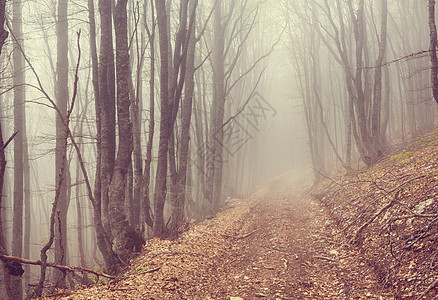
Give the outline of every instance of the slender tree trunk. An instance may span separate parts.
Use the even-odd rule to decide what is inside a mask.
[[[144,186],[142,198],[143,200],[142,206],[144,218],[146,225],[153,228],[153,220],[151,216],[150,197],[150,184],[152,156],[152,150],[155,126],[155,56],[155,27],[154,0],[150,0],[152,28],[146,27],[147,32],[150,44],[150,68],[149,91],[149,121],[148,136],[146,148],[146,155],[144,171]],[[146,16],[146,8],[147,4],[145,2],[145,18]],[[147,24],[146,19],[144,24]]]
[[[116,145],[115,134],[116,130],[115,107],[115,90],[114,59],[112,29],[112,0],[99,0],[99,7],[101,18],[101,36],[100,51],[99,74],[99,103],[101,115],[101,136],[100,140],[101,144],[101,163],[100,167],[101,171],[100,177],[101,181],[101,190],[102,220],[106,232],[110,234],[108,209],[109,201],[109,190],[115,163],[115,149]]]
[[[67,112],[67,106],[69,94],[68,89],[68,23],[67,19],[68,9],[68,0],[60,0],[58,3],[58,8],[56,28],[57,34],[57,57],[56,74],[57,78],[56,83],[56,99],[58,108],[62,114],[62,118],[65,119]],[[55,239],[55,262],[65,266],[67,249],[67,214],[69,203],[67,196],[67,180],[62,180],[58,202],[59,218],[56,218]],[[66,154],[62,152],[68,150],[63,148],[64,138],[66,128],[62,121],[61,117],[58,113],[56,116],[56,139],[55,162],[55,176],[61,176],[65,179],[68,172],[68,159],[65,163],[64,170],[64,174],[60,174],[62,159]],[[65,273],[58,270],[54,270],[56,286],[61,287],[65,287]],[[56,182],[59,182],[59,178],[56,177]]]
[[[215,213],[219,210],[221,203],[222,174],[223,168],[223,124],[225,100],[225,86],[224,53],[225,41],[224,24],[222,24],[222,5],[221,3],[216,6],[214,14],[214,23],[213,27],[214,35],[214,46],[212,51],[213,69],[213,81],[214,85],[213,92],[213,102],[211,112],[210,141],[209,154],[207,166],[207,173],[211,175],[207,177],[207,182],[211,204],[211,213]]]
[[[372,112],[371,133],[373,137],[374,146],[377,150],[381,152],[381,138],[382,134],[381,130],[382,126],[381,116],[382,104],[382,67],[384,60],[386,52],[387,38],[387,0],[382,0],[381,17],[381,31],[379,47],[379,52],[378,57],[376,63],[376,67],[374,77],[374,95],[372,108]]]
[[[31,199],[30,176],[30,168],[28,143],[26,131],[24,133],[23,153],[24,177],[24,242],[23,240],[24,245],[23,252],[24,258],[30,259],[30,244],[31,220]],[[30,280],[30,266],[28,265],[23,266],[25,272],[24,277],[25,280],[24,285],[25,287],[29,286]]]
[[[24,49],[22,34],[22,0],[13,0],[13,12],[12,29],[15,35],[13,56],[14,62],[14,75],[13,79],[14,89],[14,131],[18,131],[17,135],[14,140],[14,189],[13,224],[12,255],[22,257],[23,221],[23,193],[24,189],[23,182],[23,149],[25,125],[25,90],[23,84],[25,82],[24,73],[24,60],[22,52],[19,48]],[[22,281],[20,277],[13,277],[11,281],[11,288],[14,299],[22,299]]]
[[[162,236],[165,229],[163,209],[166,197],[167,169],[168,147],[170,137],[172,130],[170,122],[172,111],[169,102],[169,39],[168,35],[166,6],[163,0],[155,0],[157,13],[159,34],[160,56],[160,96],[161,100],[160,127],[160,136],[158,153],[157,170],[154,198],[154,221],[153,228],[154,236]]]
[[[3,208],[3,189],[4,179],[6,168],[5,144],[3,138],[3,130],[2,126],[3,120],[0,120],[0,255],[7,255],[3,226],[3,220],[2,216]],[[0,0],[0,54],[1,54],[5,41],[8,36],[8,31],[4,30],[5,16],[5,12],[6,0]],[[8,278],[6,274],[4,274],[4,279],[3,283],[9,298],[11,296],[9,286],[7,282]],[[3,107],[0,102],[0,117],[3,118],[4,114]],[[3,58],[1,61],[4,62]]]

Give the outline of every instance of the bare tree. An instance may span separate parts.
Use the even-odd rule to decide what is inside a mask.
[[[25,107],[24,103],[25,99],[24,76],[24,62],[21,50],[23,38],[22,25],[22,0],[15,0],[13,3],[13,12],[12,29],[15,36],[13,53],[14,63],[14,75],[13,79],[14,91],[14,131],[18,132],[14,142],[14,203],[12,255],[22,257],[23,221],[23,197],[24,193],[23,176],[23,149],[25,125]],[[13,293],[13,298],[18,299],[22,298],[22,281],[20,277],[13,277],[11,284],[11,289]]]
[[[150,196],[150,186],[152,155],[152,149],[154,136],[155,122],[155,36],[156,26],[154,0],[150,0],[150,16],[152,25],[151,29],[147,24],[147,3],[145,3],[144,10],[145,10],[144,15],[145,19],[144,21],[150,45],[150,67],[149,90],[149,120],[148,135],[146,149],[146,156],[144,170],[144,183],[142,197],[142,207],[144,218],[146,225],[152,228],[153,226],[153,219],[151,215]]]
[[[169,16],[166,5],[162,1],[156,0],[156,6],[158,22],[161,70],[160,79],[161,112],[160,133],[160,137],[158,153],[157,172],[155,189],[154,194],[154,227],[153,225],[154,236],[162,236],[165,234],[164,211],[163,212],[167,189],[167,179],[168,159],[170,160],[169,167],[173,184],[176,184],[176,177],[175,156],[170,154],[174,149],[172,145],[174,136],[173,131],[179,108],[180,101],[185,81],[187,57],[188,39],[190,36],[190,32],[187,28],[188,18],[188,8],[189,0],[185,0],[181,1],[179,11],[179,26],[176,34],[174,52],[169,45],[170,39]]]
[[[129,86],[128,78],[131,74],[129,62],[129,55],[127,29],[127,0],[119,0],[116,5],[114,19],[115,26],[116,48],[117,92],[117,105],[118,127],[119,137],[117,157],[109,191],[109,208],[110,226],[113,239],[112,246],[114,251],[125,264],[129,256],[134,251],[139,251],[144,241],[127,220],[124,212],[125,192],[126,179],[128,168],[131,162],[132,149],[132,124],[130,118],[130,109]]]
[[[196,43],[195,28],[196,10],[198,2],[196,0],[190,3],[190,25],[188,31],[188,42],[187,61],[184,99],[182,103],[181,114],[181,143],[178,154],[179,166],[176,175],[176,185],[174,185],[173,190],[175,196],[173,205],[172,222],[175,229],[184,221],[184,209],[186,204],[187,176],[189,161],[190,129],[192,114],[192,101],[194,89],[195,57],[195,47]]]
[[[62,182],[59,193],[58,208],[59,218],[56,219],[55,238],[55,262],[64,265],[67,258],[67,214],[70,200],[67,191],[67,174],[69,171],[68,159],[65,163],[63,160],[67,150],[63,146],[64,142],[65,128],[62,120],[66,118],[67,110],[67,105],[69,96],[68,85],[68,23],[67,19],[68,9],[68,0],[62,0],[58,2],[56,27],[57,37],[57,42],[56,83],[56,99],[58,108],[62,115],[56,114],[56,136],[55,163],[56,177],[55,182]],[[64,286],[65,273],[55,270],[55,281],[57,286]],[[64,172],[60,174],[61,164]],[[58,176],[62,176],[65,180],[60,180]]]

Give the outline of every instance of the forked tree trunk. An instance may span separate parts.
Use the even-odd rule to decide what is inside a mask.
[[[126,263],[129,256],[133,251],[139,251],[144,241],[129,223],[124,212],[126,182],[128,169],[131,162],[131,156],[133,148],[132,143],[132,125],[130,119],[129,76],[131,76],[129,61],[129,51],[127,31],[127,0],[119,0],[116,5],[114,19],[115,23],[116,43],[117,106],[118,126],[119,137],[117,157],[114,172],[109,190],[109,212],[111,233],[113,237],[112,248],[122,261]]]

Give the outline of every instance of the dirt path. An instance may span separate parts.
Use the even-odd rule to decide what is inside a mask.
[[[105,286],[98,286],[67,295],[64,299],[254,299],[260,298],[271,299],[344,299],[377,298],[367,290],[372,290],[374,285],[372,277],[362,273],[361,262],[347,246],[336,243],[335,232],[327,232],[329,222],[322,208],[308,197],[298,193],[289,176],[285,176],[272,181],[265,189],[261,190],[248,199],[231,201],[229,208],[215,218],[195,225],[180,238],[174,241],[162,241],[155,239],[148,242],[142,255],[133,262],[134,267],[120,280]]]

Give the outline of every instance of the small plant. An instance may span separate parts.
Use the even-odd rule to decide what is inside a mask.
[[[407,163],[411,161],[413,154],[413,152],[409,151],[408,152],[405,148],[401,153],[391,156],[391,159],[395,159],[400,161],[396,163],[399,165],[405,163]]]
[[[147,271],[148,270],[146,266],[147,266],[148,262],[143,263],[140,267],[135,268],[134,271],[135,273]]]

